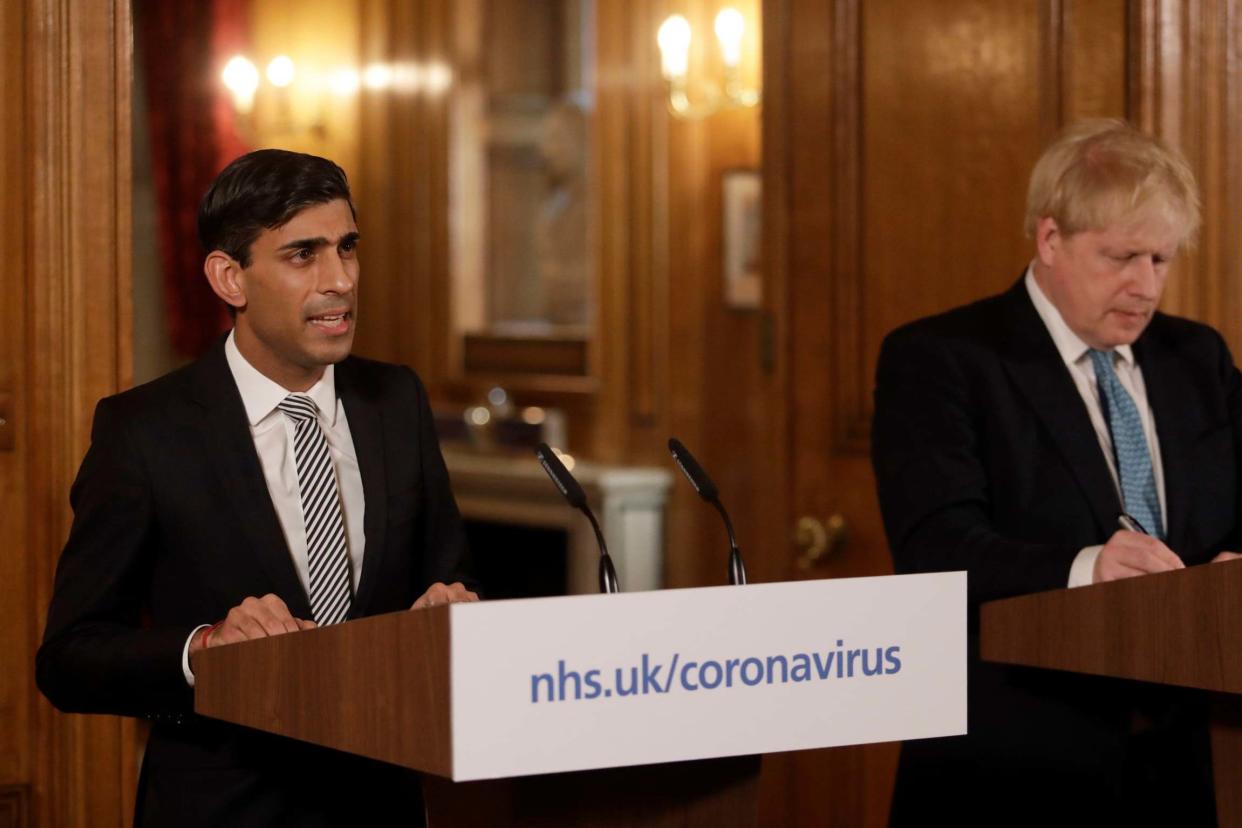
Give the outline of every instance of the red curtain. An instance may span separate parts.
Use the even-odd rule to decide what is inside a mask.
[[[219,170],[247,149],[239,136],[231,101],[220,80],[223,65],[232,55],[246,52],[250,0],[151,0],[140,5],[135,16],[146,83],[151,153],[159,218],[159,243],[172,346],[181,356],[197,357],[231,324],[224,304],[211,291],[201,267],[205,256],[197,237],[196,220],[199,201]]]

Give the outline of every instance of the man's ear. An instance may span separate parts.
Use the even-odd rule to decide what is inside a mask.
[[[233,308],[242,309],[246,303],[243,269],[237,261],[223,251],[215,250],[208,255],[204,263],[204,272],[213,291],[216,295]]]
[[[1051,266],[1054,257],[1064,239],[1054,218],[1048,217],[1043,217],[1038,222],[1035,233],[1038,260],[1045,266]]]

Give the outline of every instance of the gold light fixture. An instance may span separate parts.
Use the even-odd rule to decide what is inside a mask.
[[[703,118],[725,109],[752,107],[760,103],[761,95],[758,89],[745,86],[741,79],[740,68],[745,30],[744,16],[734,8],[727,7],[720,10],[715,19],[714,29],[719,45],[724,74],[721,82],[701,81],[692,94],[689,76],[689,53],[692,36],[692,27],[684,16],[677,14],[669,16],[657,31],[657,43],[660,48],[662,71],[666,84],[669,109],[675,116],[690,119]]]

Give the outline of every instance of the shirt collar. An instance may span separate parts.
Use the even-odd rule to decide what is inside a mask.
[[[225,345],[226,359],[241,396],[251,426],[255,426],[269,415],[285,397],[292,393],[262,373],[247,361],[235,344],[235,330],[228,335]],[[329,427],[334,426],[336,417],[336,398],[334,378],[334,364],[325,366],[324,374],[319,381],[304,393],[312,398],[318,407],[321,420]]]
[[[1043,292],[1034,277],[1032,264],[1028,268],[1024,278],[1026,289],[1037,312],[1052,338],[1064,362],[1071,367],[1078,363],[1091,348],[1068,326],[1060,312]],[[1132,365],[1134,360],[1131,345],[1124,344],[1116,347],[1114,351],[1126,363]]]

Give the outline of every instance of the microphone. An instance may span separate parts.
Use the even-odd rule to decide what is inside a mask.
[[[701,498],[714,506],[723,519],[729,538],[730,546],[729,569],[729,584],[734,585],[747,585],[747,578],[744,564],[731,521],[719,498],[717,488],[686,447],[677,438],[669,438],[668,447],[674,459]]]
[[[552,480],[568,503],[587,517],[594,531],[601,554],[599,565],[599,584],[601,593],[620,593],[619,582],[602,533],[599,525],[589,506],[586,495],[581,486],[546,443],[540,443],[535,452],[537,458],[545,471]]]

